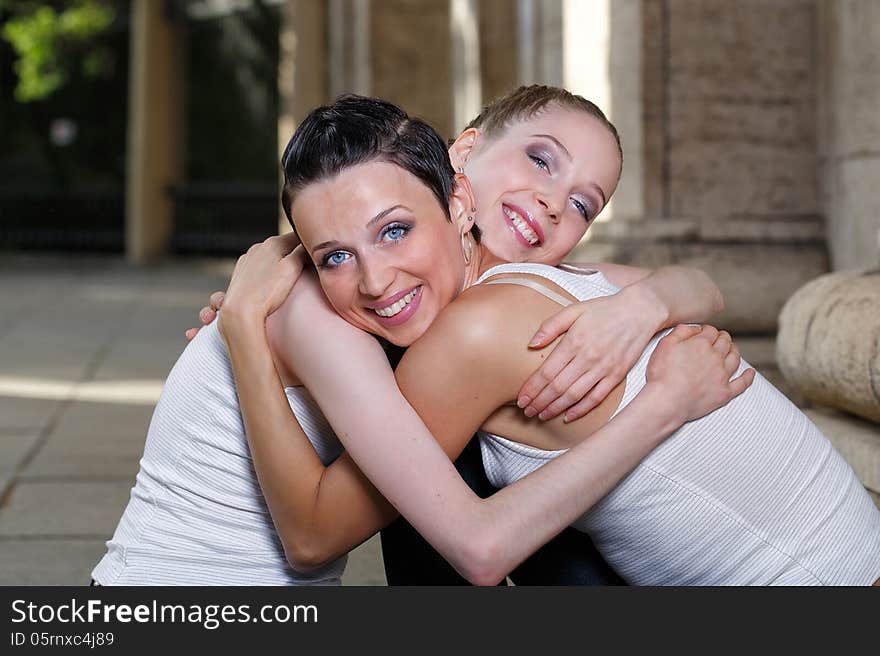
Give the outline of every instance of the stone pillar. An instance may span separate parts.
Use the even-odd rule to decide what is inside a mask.
[[[371,47],[372,93],[402,106],[412,115],[422,118],[434,126],[444,138],[453,134],[451,50],[450,39],[450,0],[382,0],[371,5],[369,18]]]
[[[612,24],[633,25],[632,30],[612,29],[611,38],[612,76],[617,67],[614,63],[616,43],[625,44],[632,33],[641,33],[640,67],[630,64],[641,76],[634,102],[625,105],[639,108],[641,172],[641,192],[628,195],[622,179],[619,201],[642,203],[641,220],[619,222],[619,218],[639,217],[638,204],[607,225],[598,223],[591,228],[592,237],[578,252],[583,259],[605,259],[651,267],[677,262],[706,269],[725,295],[727,311],[715,321],[738,334],[772,334],[783,302],[806,281],[828,271],[822,204],[818,193],[816,96],[819,79],[816,69],[817,10],[815,0],[740,0],[641,0],[638,12],[625,3],[612,2]],[[620,124],[624,150],[624,177],[633,160],[624,122],[615,116],[619,103],[612,94],[611,118]]]
[[[174,18],[166,9],[166,3],[143,0],[133,0],[131,7],[128,129],[126,187],[126,258],[133,263],[146,263],[167,253],[173,226],[173,203],[169,192],[172,185],[179,182],[183,174],[183,78],[184,69],[182,27],[174,23]]]
[[[370,0],[330,0],[328,7],[328,35],[327,54],[329,73],[328,80],[329,98],[334,98],[343,93],[354,93],[364,95],[371,95],[370,46]]]
[[[563,14],[563,0],[518,0],[516,5],[517,15],[517,35],[520,45],[518,61],[520,79],[522,84],[544,84],[564,87]]]
[[[644,199],[642,165],[641,33],[642,29],[641,0],[518,0],[517,9],[520,78],[523,84],[535,83],[562,86],[595,102],[618,128],[625,152],[624,174],[612,201],[599,217],[599,221],[609,221],[614,215],[627,219],[644,215]]]
[[[479,46],[480,72],[483,102],[485,103],[515,88],[520,85],[519,66],[519,59],[524,47],[522,40],[518,35],[518,4],[509,0],[479,0]]]
[[[880,270],[866,272],[838,272],[819,277],[803,287],[788,300],[780,315],[777,343],[777,360],[782,373],[813,402],[842,409],[880,423],[880,292]]]
[[[642,0],[564,0],[563,7],[564,65],[564,87],[595,102],[615,125],[620,135],[624,153],[624,166],[622,176],[612,200],[597,221],[624,220],[643,217],[645,208],[643,183],[642,92],[641,86],[642,40]],[[584,38],[585,26],[589,26],[589,38]]]
[[[468,122],[478,114],[482,105],[481,69],[480,58],[479,10],[476,0],[450,0],[450,26],[452,80],[453,120],[453,134],[460,132]]]
[[[283,9],[279,49],[278,84],[279,88],[278,147],[279,158],[299,122],[312,109],[327,101],[326,42],[326,20],[325,3],[321,0],[288,0]],[[283,233],[291,230],[283,211],[279,208],[279,232]],[[279,188],[283,182],[283,177],[279,177]]]
[[[832,266],[835,270],[874,267],[880,264],[880,118],[880,5],[874,0],[819,0],[822,86],[819,95],[821,112],[819,122],[824,198]]]

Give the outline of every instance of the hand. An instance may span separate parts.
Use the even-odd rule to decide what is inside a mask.
[[[633,307],[628,296],[622,292],[615,295],[598,298],[573,304],[549,318],[542,324],[530,343],[530,348],[544,348],[561,334],[565,334],[542,365],[526,380],[519,392],[517,403],[529,418],[537,415],[541,420],[551,419],[564,412],[564,421],[572,421],[583,416],[599,404],[625,377],[630,368],[634,365],[657,330],[657,326],[650,313]]]
[[[303,269],[306,259],[303,249],[295,247],[300,243],[294,232],[272,237],[252,246],[246,253],[240,257],[233,272],[229,287],[223,301],[224,312],[220,316],[218,328],[223,335],[226,325],[233,325],[241,321],[263,321],[283,303]]]
[[[224,291],[214,291],[209,298],[209,305],[202,307],[198,314],[198,319],[203,326],[210,324],[216,317],[219,310],[222,306],[225,296]],[[186,340],[191,341],[200,329],[200,327],[193,327],[185,331]]]
[[[646,386],[652,385],[668,398],[664,406],[677,411],[679,422],[684,423],[701,417],[725,405],[748,388],[754,380],[755,370],[750,368],[731,381],[730,377],[738,370],[741,360],[739,351],[728,333],[709,326],[679,325],[659,342],[649,361],[646,374]]]

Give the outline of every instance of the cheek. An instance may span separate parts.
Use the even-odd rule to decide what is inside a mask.
[[[323,292],[335,310],[340,314],[348,313],[352,304],[352,293],[348,281],[341,277],[337,271],[332,274],[326,273],[319,273],[319,279]]]

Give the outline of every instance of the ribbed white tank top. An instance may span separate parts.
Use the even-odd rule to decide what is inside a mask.
[[[287,562],[255,474],[243,426],[226,346],[214,323],[203,328],[183,352],[168,377],[151,422],[140,467],[130,500],[111,540],[107,542],[108,551],[91,575],[101,585],[261,585],[338,584],[345,565],[344,557],[317,571],[296,573]],[[289,404],[324,464],[330,464],[343,450],[312,397],[302,388],[287,388]]]
[[[880,577],[880,513],[845,461],[811,421],[759,374],[750,388],[724,407],[696,421],[689,422],[659,446],[639,466],[573,526],[588,533],[607,561],[632,585],[868,585]],[[565,451],[544,451],[484,432],[479,435],[485,469],[494,486],[503,487],[533,471]],[[527,273],[551,280],[581,301],[618,292],[601,274],[582,275],[539,264],[508,264],[489,269],[478,282],[498,273]],[[627,406],[644,385],[647,363],[663,332],[653,339],[626,378],[626,390],[618,411]]]

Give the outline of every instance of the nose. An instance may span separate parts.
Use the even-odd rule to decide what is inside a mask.
[[[389,287],[393,280],[393,271],[382,263],[381,258],[369,255],[362,255],[360,258],[360,272],[359,289],[360,293],[366,296],[377,298],[381,297]]]
[[[546,193],[537,193],[536,196],[537,203],[541,206],[545,213],[553,224],[558,224],[560,219],[561,213],[553,200],[551,195]]]

